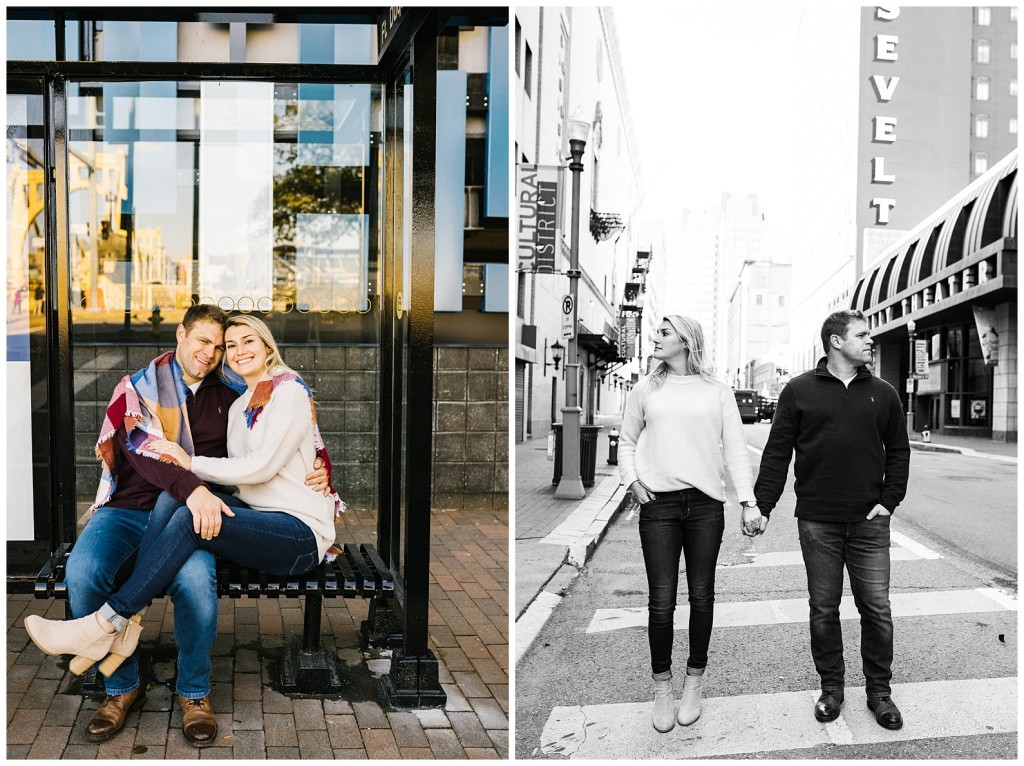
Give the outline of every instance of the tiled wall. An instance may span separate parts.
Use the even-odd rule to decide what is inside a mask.
[[[433,508],[508,509],[508,352],[506,348],[462,348],[440,347],[435,349]],[[374,508],[377,494],[378,349],[370,346],[283,347],[283,357],[314,388],[319,424],[335,469],[335,486],[353,508]],[[133,346],[127,347],[78,345],[74,350],[75,422],[75,449],[79,514],[83,513],[93,501],[99,470],[93,449],[110,394],[123,374],[140,368],[166,349],[161,346]]]

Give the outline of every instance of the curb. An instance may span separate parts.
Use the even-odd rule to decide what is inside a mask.
[[[631,502],[632,498],[616,476],[609,476],[584,499],[573,513],[548,536],[557,538],[546,542],[550,544],[566,544],[566,553],[562,563],[515,622],[515,665],[525,655],[563,597],[565,592],[592,556],[614,518]]]
[[[910,441],[910,445],[912,449],[920,451],[946,453],[953,453],[1017,464],[1018,458],[1014,456],[1007,456],[984,452],[979,451],[972,448],[920,442],[918,441]]]

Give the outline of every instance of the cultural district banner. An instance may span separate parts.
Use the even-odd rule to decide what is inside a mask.
[[[554,273],[556,269],[556,257],[559,251],[560,233],[558,226],[558,208],[564,168],[557,166],[531,165],[518,165],[517,192],[518,223],[517,231],[518,270],[541,273]]]

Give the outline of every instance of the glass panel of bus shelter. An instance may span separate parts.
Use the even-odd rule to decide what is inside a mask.
[[[46,224],[43,101],[41,82],[9,82],[6,100],[7,254],[5,298],[7,324],[5,373],[7,382],[6,421],[6,485],[5,490],[8,575],[36,574],[49,555],[51,539],[49,444],[50,421],[47,391],[47,353],[45,319],[47,274],[45,254]]]
[[[73,349],[78,516],[93,502],[99,470],[93,449],[110,395],[119,379],[175,345],[175,329],[189,306],[201,301],[262,318],[271,327],[286,362],[301,374],[316,395],[318,421],[335,469],[334,484],[353,510],[346,523],[373,524],[367,512],[376,506],[378,393],[379,297],[377,226],[381,94],[378,86],[205,81],[72,84],[68,98]]]

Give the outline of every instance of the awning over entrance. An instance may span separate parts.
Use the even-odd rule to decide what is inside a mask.
[[[860,279],[854,291],[851,308],[864,311],[876,342],[897,331],[905,337],[907,321],[927,319],[932,324],[971,316],[971,305],[992,305],[1016,299],[1016,250],[1018,203],[1017,154],[1015,150],[930,216],[906,236],[886,249]]]
[[[577,340],[581,351],[586,351],[594,354],[596,363],[599,367],[619,360],[617,343],[618,333],[607,324],[601,333],[594,333],[580,322],[580,332]]]

